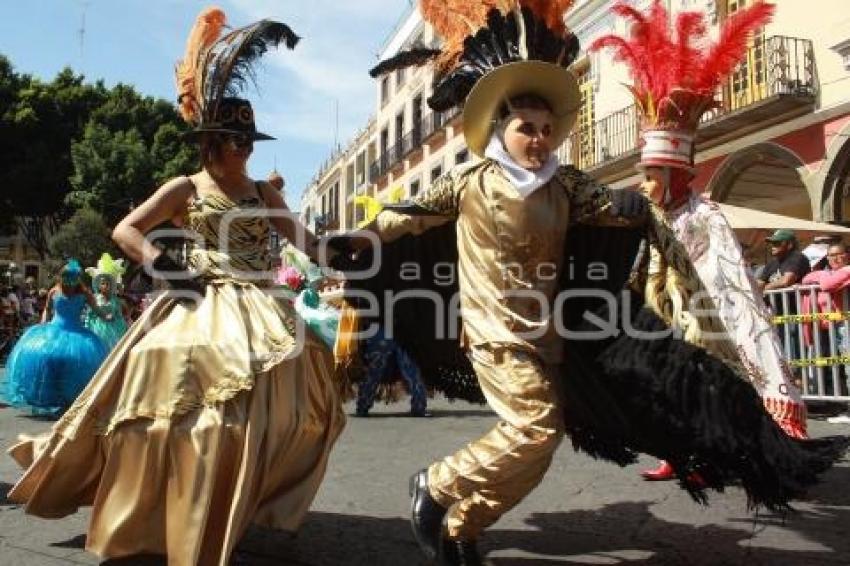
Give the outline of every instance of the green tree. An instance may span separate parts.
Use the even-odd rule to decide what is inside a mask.
[[[102,82],[86,83],[84,77],[66,68],[50,82],[43,82],[29,75],[16,73],[8,59],[0,55],[0,187],[0,226],[13,222],[24,234],[29,244],[45,259],[48,252],[48,238],[74,210],[89,207],[101,212],[111,225],[168,178],[191,172],[197,165],[195,153],[182,134],[188,129],[170,102],[141,95],[133,87],[120,84],[108,90]]]
[[[153,177],[151,156],[139,131],[134,128],[124,131],[109,131],[106,127],[91,121],[87,126],[81,140],[71,144],[71,154],[74,165],[74,172],[70,180],[73,189],[66,200],[74,209],[91,208],[102,212],[108,224],[113,225],[125,215],[133,202],[148,192]]]
[[[171,177],[192,172],[197,166],[196,151],[183,137],[187,128],[178,115],[174,106],[165,101],[142,96],[129,86],[119,84],[109,92],[106,101],[94,111],[82,137],[72,144],[71,153],[74,171],[70,179],[73,189],[66,200],[74,209],[85,205],[101,211],[110,225],[114,225],[135,204],[147,198],[158,186]]]
[[[44,259],[47,252],[47,238],[56,228],[62,217],[64,200],[68,189],[72,166],[69,149],[71,140],[82,132],[92,110],[104,103],[106,91],[101,83],[85,84],[83,77],[65,68],[52,82],[46,83],[27,75],[16,73],[7,58],[0,56],[0,186],[4,187],[0,198],[7,215],[11,215],[29,242]]]
[[[111,231],[104,219],[98,212],[89,208],[80,208],[49,238],[48,248],[51,256],[62,261],[72,257],[77,259],[85,266],[94,266],[104,251],[117,256],[117,250],[111,239]]]

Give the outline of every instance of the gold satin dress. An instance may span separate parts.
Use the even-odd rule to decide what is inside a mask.
[[[34,515],[53,519],[74,513],[80,506],[93,506],[86,548],[97,555],[111,558],[146,553],[167,555],[169,566],[224,565],[250,523],[285,530],[295,530],[303,519],[324,476],[330,451],[346,420],[333,376],[333,355],[319,339],[305,330],[297,340],[296,319],[292,309],[265,290],[261,274],[269,272],[268,221],[255,213],[262,203],[257,199],[234,202],[222,196],[207,195],[193,201],[184,220],[203,244],[192,249],[189,260],[208,282],[203,299],[194,304],[163,294],[149,307],[118,344],[81,395],[47,435],[23,440],[8,452],[27,470],[7,496]],[[227,246],[219,246],[219,236],[227,238]]]

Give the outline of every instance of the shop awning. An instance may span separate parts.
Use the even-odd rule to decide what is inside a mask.
[[[774,230],[782,228],[794,230],[800,236],[813,237],[820,233],[850,234],[850,228],[838,225],[802,219],[721,203],[720,207],[733,228],[737,230]]]

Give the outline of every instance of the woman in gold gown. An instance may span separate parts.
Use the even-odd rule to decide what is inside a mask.
[[[53,519],[73,513],[81,506],[92,506],[86,549],[100,556],[113,558],[137,554],[165,554],[170,565],[226,565],[232,551],[250,523],[291,531],[303,520],[324,475],[330,451],[344,424],[344,413],[332,378],[333,356],[320,340],[299,327],[293,309],[273,297],[268,246],[270,225],[296,243],[295,230],[303,230],[309,243],[314,239],[293,217],[283,218],[284,200],[268,183],[250,180],[244,170],[255,140],[270,138],[256,131],[249,102],[238,98],[221,98],[196,125],[204,168],[194,176],[172,179],[122,221],[113,232],[116,241],[129,257],[166,273],[175,289],[160,296],[120,341],[75,403],[44,437],[24,439],[9,452],[26,470],[7,497],[35,515]],[[185,257],[164,253],[145,238],[145,234],[168,219],[186,228],[193,238]]]

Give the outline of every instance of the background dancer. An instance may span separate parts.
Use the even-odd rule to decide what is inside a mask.
[[[375,335],[364,340],[360,348],[365,374],[363,381],[357,385],[356,417],[367,417],[381,386],[391,387],[397,381],[398,375],[403,380],[410,396],[410,417],[431,417],[427,409],[428,390],[422,380],[421,372],[417,364],[407,352],[392,339],[387,337],[381,328]]]
[[[96,291],[95,300],[100,309],[102,316],[90,309],[86,312],[85,321],[85,326],[100,337],[109,352],[127,332],[129,311],[117,294],[117,288],[126,269],[122,260],[113,260],[110,254],[104,253],[99,260],[96,267],[87,268],[86,272],[92,277],[92,287]]]
[[[83,326],[82,315],[84,308],[89,307],[95,317],[108,315],[100,309],[91,293],[81,282],[82,268],[77,260],[72,259],[61,269],[57,284],[48,292],[46,306],[42,318],[42,323],[29,328],[18,341],[7,360],[6,371],[5,398],[8,404],[18,407],[29,407],[34,415],[57,417],[65,411],[88,383],[103,361],[108,351],[99,337]]]
[[[715,104],[715,91],[746,55],[749,36],[769,21],[774,10],[773,5],[758,3],[737,13],[723,24],[717,46],[705,46],[707,28],[704,14],[697,12],[678,13],[676,28],[687,32],[675,38],[666,9],[657,0],[645,14],[635,11],[630,5],[621,3],[613,7],[616,13],[630,20],[631,37],[608,36],[598,39],[590,49],[613,48],[617,58],[628,66],[636,83],[630,87],[641,113],[642,154],[637,167],[646,174],[642,189],[655,204],[663,209],[666,221],[684,247],[714,305],[735,350],[731,360],[759,393],[768,411],[788,435],[806,439],[806,409],[783,354],[761,294],[749,272],[736,236],[717,205],[697,193],[689,184],[694,176],[695,140],[700,118]],[[676,475],[669,463],[663,461],[657,469],[644,471],[642,475],[649,480],[675,479]],[[670,57],[675,57],[675,74],[670,73]]]

